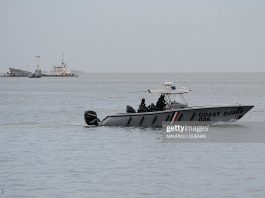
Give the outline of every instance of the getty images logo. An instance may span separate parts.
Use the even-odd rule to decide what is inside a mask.
[[[172,125],[166,126],[166,131],[167,133],[176,132],[180,133],[189,132],[195,132],[199,133],[204,132],[208,132],[209,130],[209,125],[204,126],[200,126],[186,125],[181,125],[177,124],[179,125]]]

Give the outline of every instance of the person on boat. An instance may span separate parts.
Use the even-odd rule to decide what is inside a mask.
[[[143,98],[140,105],[139,104],[138,112],[147,112],[150,110],[146,107],[145,100],[144,98]]]
[[[156,106],[159,111],[163,111],[164,110],[166,106],[165,96],[166,95],[162,94],[161,95],[158,99],[157,104],[156,102]]]

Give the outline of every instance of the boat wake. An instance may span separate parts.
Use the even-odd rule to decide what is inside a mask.
[[[43,123],[37,122],[30,122],[6,123],[0,123],[0,127],[5,127],[3,128],[12,127],[33,127],[31,128],[40,127],[46,128],[53,127],[70,127],[68,126],[77,127],[84,126],[84,123],[70,122],[64,121],[66,122],[41,122]]]

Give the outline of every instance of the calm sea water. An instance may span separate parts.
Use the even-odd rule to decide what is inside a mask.
[[[152,88],[159,88],[163,81],[175,81],[178,87],[189,87],[192,91],[188,98],[190,105],[252,104],[256,106],[241,121],[244,128],[244,121],[257,121],[265,122],[265,73],[237,74],[205,74],[187,73],[183,74],[84,74],[77,78],[43,78],[39,79],[17,78],[0,78],[0,198],[15,197],[21,198],[40,197],[209,197],[265,197],[265,143],[209,143],[201,144],[181,143],[161,143],[161,129],[108,127],[84,128],[83,111],[92,109],[96,111],[101,119],[109,113],[124,112],[127,104],[137,108],[142,97],[146,97],[147,103],[154,102],[152,96],[141,93],[131,93]]]

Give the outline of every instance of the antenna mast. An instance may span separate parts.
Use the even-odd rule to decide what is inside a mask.
[[[36,56],[37,60],[37,70],[41,69],[40,68],[40,60],[39,62],[40,56]]]
[[[62,53],[62,66],[63,66],[67,65],[64,63],[64,53]]]

